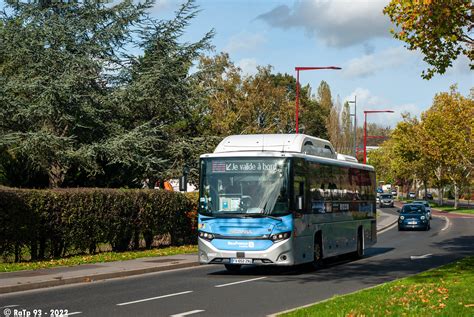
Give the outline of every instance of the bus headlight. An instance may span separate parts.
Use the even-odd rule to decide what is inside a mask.
[[[214,239],[214,235],[211,233],[206,232],[202,231],[199,231],[198,234],[199,237],[205,240],[210,241],[213,239]]]
[[[290,238],[291,234],[291,230],[290,232],[283,232],[276,234],[271,235],[270,238],[273,242],[278,242],[276,241],[284,240]]]

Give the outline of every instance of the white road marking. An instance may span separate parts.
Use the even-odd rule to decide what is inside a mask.
[[[245,283],[254,281],[264,279],[267,277],[261,277],[257,278],[251,279],[235,282],[224,284],[214,286],[216,287],[224,287],[237,284]]]
[[[181,295],[182,295],[194,292],[192,291],[186,291],[182,292],[170,294],[160,296],[149,298],[133,301],[116,304],[117,306],[121,306],[133,304],[142,302],[154,300],[164,298]]]
[[[438,216],[444,218],[445,222],[446,222],[445,226],[440,230],[443,231],[447,230],[450,225],[450,221],[448,217],[444,216]]]
[[[423,259],[428,258],[432,256],[432,254],[424,254],[426,255],[414,256],[410,256],[411,261],[412,260],[419,259]]]
[[[72,313],[68,313],[67,316],[75,315],[83,313],[81,312],[70,312]]]
[[[19,307],[18,306],[20,305],[8,305],[6,306],[0,307],[0,309],[7,308]]]
[[[172,317],[180,317],[194,314],[206,311],[204,310],[192,310],[194,311],[190,311],[177,314],[171,315],[169,316]]]

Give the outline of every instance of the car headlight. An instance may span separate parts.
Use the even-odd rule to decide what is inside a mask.
[[[420,218],[421,220],[425,220],[427,218],[425,216],[421,216]]]
[[[206,232],[202,231],[199,231],[198,234],[199,237],[205,240],[210,241],[213,239],[214,239],[214,235],[211,233]]]
[[[405,217],[404,216],[400,216],[400,220],[404,220]]]
[[[291,234],[291,232],[282,232],[280,233],[271,235],[270,238],[273,242],[274,242],[287,239],[290,238]]]

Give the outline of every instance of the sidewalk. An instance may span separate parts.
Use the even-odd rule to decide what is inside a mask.
[[[189,267],[198,266],[197,254],[183,254],[179,255],[143,258],[131,260],[101,263],[87,264],[68,267],[60,267],[47,269],[31,270],[4,273],[0,273],[0,294],[71,284],[97,281],[114,278],[131,276],[149,273]],[[398,220],[395,216],[381,211],[381,214],[377,220],[377,231],[380,231],[388,227]]]

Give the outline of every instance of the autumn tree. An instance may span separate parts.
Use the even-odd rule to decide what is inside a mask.
[[[428,160],[436,164],[435,174],[440,182],[445,176],[450,180],[454,187],[455,195],[455,207],[457,209],[460,190],[463,184],[468,184],[473,177],[472,172],[474,161],[474,145],[473,141],[474,121],[474,103],[473,99],[464,97],[457,91],[454,85],[450,92],[440,93],[435,96],[432,107],[422,116],[422,137],[420,147]]]
[[[429,79],[436,73],[443,74],[446,70],[459,55],[465,55],[470,61],[470,68],[474,69],[474,40],[471,35],[474,25],[472,14],[474,7],[472,0],[425,0],[421,1],[409,0],[392,0],[384,9],[384,13],[389,16],[392,22],[396,25],[397,29],[391,31],[395,38],[405,42],[409,50],[419,50],[424,54],[424,59],[431,67],[422,73],[422,78]]]

